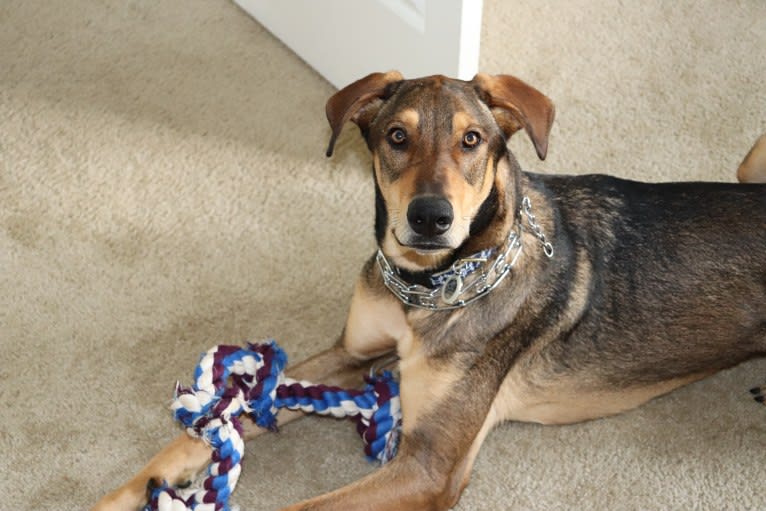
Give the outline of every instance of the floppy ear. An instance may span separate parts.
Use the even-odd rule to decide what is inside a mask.
[[[326,115],[332,130],[330,142],[326,153],[328,157],[332,155],[335,143],[345,123],[350,120],[358,124],[364,134],[377,109],[365,108],[373,106],[373,102],[383,97],[389,85],[404,79],[398,71],[390,71],[386,73],[373,73],[347,86],[332,96],[326,104]]]
[[[485,100],[507,138],[520,128],[524,128],[534,145],[540,159],[544,160],[547,153],[548,139],[555,113],[555,109],[551,100],[539,91],[517,78],[507,75],[488,75],[480,72],[474,78],[472,82],[483,94]]]

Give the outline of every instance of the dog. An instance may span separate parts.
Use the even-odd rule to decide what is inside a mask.
[[[375,233],[379,249],[363,267],[354,292],[344,330],[334,346],[287,370],[291,377],[342,386],[356,385],[371,365],[397,354],[403,416],[401,444],[396,459],[368,476],[339,490],[284,508],[288,510],[444,510],[454,507],[467,483],[482,442],[496,424],[510,420],[562,425],[621,413],[665,393],[766,352],[766,184],[686,183],[648,184],[601,175],[561,176],[524,173],[506,145],[510,136],[523,129],[541,159],[545,159],[555,109],[550,99],[514,76],[478,74],[471,82],[436,76],[407,80],[394,71],[370,74],[331,96],[325,108],[332,132],[327,156],[347,121],[357,124],[371,153],[375,192]],[[211,452],[206,443],[183,434],[159,453],[128,483],[100,500],[94,510],[137,509],[146,501],[146,487],[159,479],[180,485],[208,464]],[[756,182],[766,176],[766,169],[752,165],[739,179]],[[303,414],[284,410],[278,419],[281,426]],[[262,433],[256,425],[246,425],[246,438]]]

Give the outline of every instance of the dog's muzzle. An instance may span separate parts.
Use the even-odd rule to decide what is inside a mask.
[[[538,239],[547,258],[553,257],[554,251],[553,245],[547,238],[533,213],[530,199],[525,196],[507,237],[501,247],[491,247],[469,256],[458,259],[448,269],[430,275],[432,287],[405,281],[398,268],[388,260],[381,249],[377,250],[376,261],[385,285],[404,305],[431,310],[448,310],[463,307],[483,297],[496,288],[511,271],[522,253],[521,231],[527,230]],[[526,217],[528,225],[524,226],[523,217]]]

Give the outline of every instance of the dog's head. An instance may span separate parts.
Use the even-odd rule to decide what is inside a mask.
[[[550,100],[536,89],[511,76],[478,74],[471,82],[435,76],[405,81],[399,72],[386,73],[374,73],[344,88],[329,99],[326,109],[332,133],[327,155],[332,155],[335,142],[344,124],[350,120],[358,125],[372,154],[376,188],[376,235],[383,252],[400,266],[413,271],[435,268],[444,263],[468,238],[488,227],[495,217],[513,205],[506,205],[509,173],[498,170],[510,166],[506,141],[515,132],[523,128],[531,139],[540,158],[545,158],[554,109]]]

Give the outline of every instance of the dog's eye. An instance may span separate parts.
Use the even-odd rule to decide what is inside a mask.
[[[468,131],[464,136],[462,142],[464,147],[469,148],[473,148],[479,145],[481,141],[481,136],[478,132],[474,131]]]
[[[404,143],[407,138],[406,133],[403,129],[399,128],[394,128],[388,132],[388,138],[391,143],[395,145],[400,145]]]

